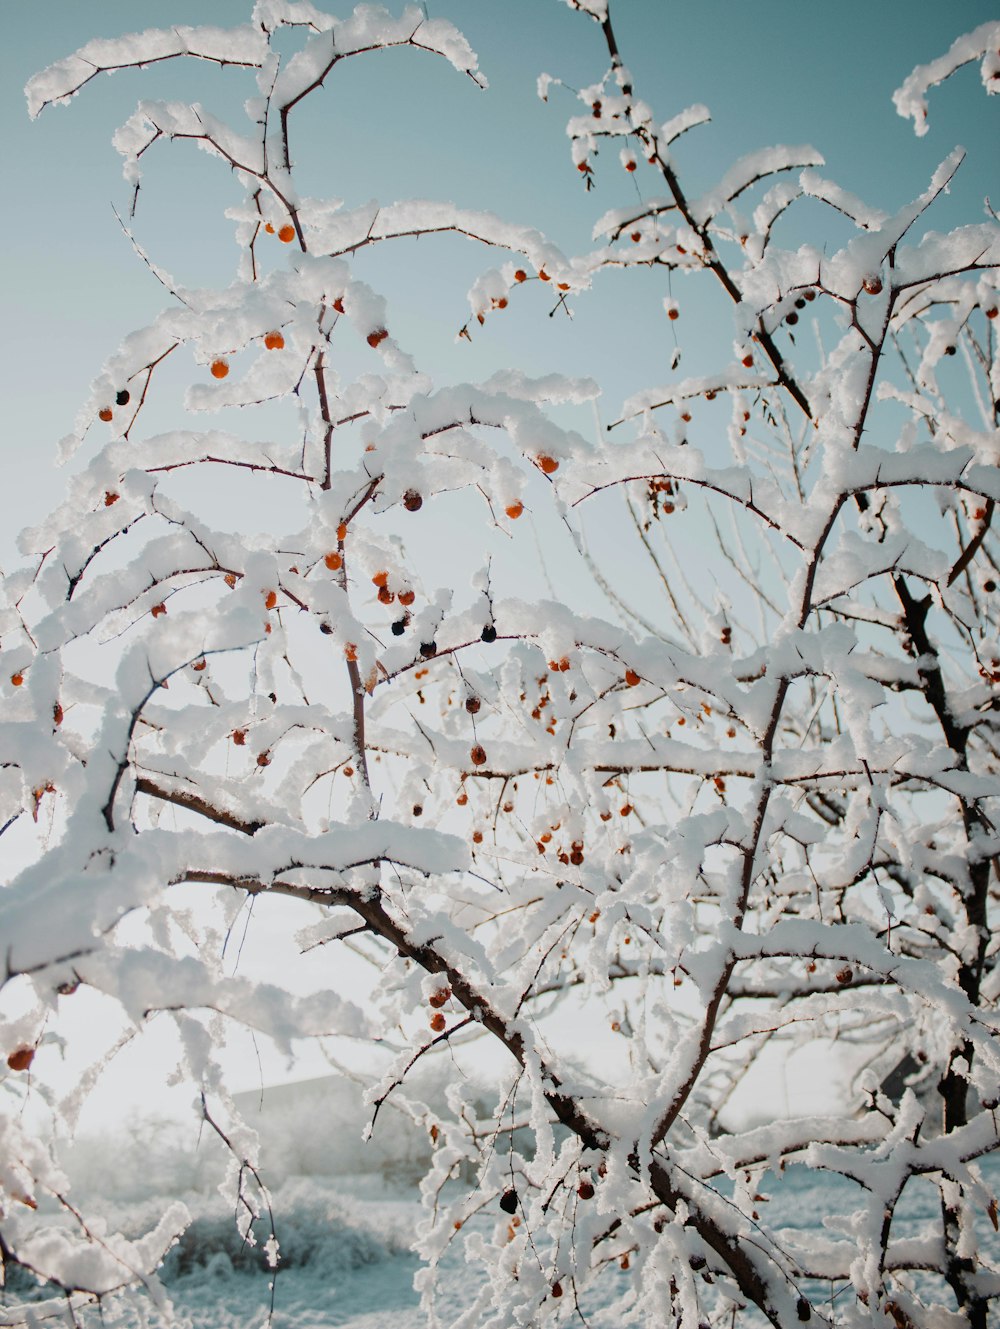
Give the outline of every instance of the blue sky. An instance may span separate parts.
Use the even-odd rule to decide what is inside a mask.
[[[29,75],[88,40],[170,22],[235,24],[250,12],[243,0],[100,0],[36,0],[5,15],[2,90],[7,237],[0,259],[7,312],[0,385],[7,408],[0,555],[7,561],[14,529],[41,516],[60,496],[62,479],[50,471],[55,451],[100,364],[127,332],[156,315],[165,294],[131,251],[110,208],[125,209],[128,196],[109,138],[141,97],[183,97],[238,117],[252,79],[191,60],[96,80],[69,107],[51,108],[31,124],[20,90]],[[657,0],[614,0],[612,11],[623,54],[658,121],[697,101],[708,103],[714,123],[689,135],[676,154],[690,193],[713,182],[735,156],[769,143],[811,143],[826,156],[825,175],[890,211],[925,187],[931,171],[957,142],[970,151],[951,196],[934,209],[934,228],[979,219],[984,193],[1000,200],[1000,100],[984,97],[974,65],[932,94],[929,135],[919,140],[892,109],[890,94],[915,64],[935,57],[958,35],[997,14],[986,0],[958,0],[947,6],[919,0],[843,0],[832,6],[809,0],[707,0],[696,6]],[[577,103],[559,88],[546,106],[535,97],[535,77],[544,70],[577,87],[600,78],[606,59],[598,27],[557,0],[428,0],[429,13],[452,19],[466,32],[492,85],[484,94],[440,60],[406,50],[345,62],[327,91],[299,111],[292,140],[307,193],[335,194],[350,203],[410,196],[443,198],[536,225],[570,253],[588,249],[593,222],[605,209],[660,190],[643,169],[628,179],[610,150],[598,161],[597,189],[587,195],[569,159],[563,125]],[[661,312],[666,279],[639,274],[600,287],[578,306],[576,319],[549,318],[543,291],[532,291],[468,345],[452,341],[466,314],[465,289],[497,257],[456,240],[399,247],[368,263],[361,275],[387,289],[398,333],[419,339],[426,367],[438,377],[477,378],[509,364],[600,378],[610,412],[625,393],[665,378],[672,337]],[[236,250],[222,209],[238,199],[238,188],[219,163],[186,144],[152,153],[135,234],[154,259],[186,285],[225,284],[235,271]],[[709,278],[691,278],[673,283],[681,306],[687,373],[729,312]],[[812,240],[821,224],[835,246],[846,233],[815,204],[805,204],[795,225]]]
[[[200,100],[216,114],[242,116],[242,100],[255,91],[252,75],[189,61],[98,79],[69,107],[51,108],[29,123],[21,90],[30,75],[88,40],[164,23],[239,23],[251,8],[241,0],[36,0],[6,14],[0,90],[7,206],[0,276],[7,306],[0,386],[6,408],[0,505],[0,563],[10,565],[14,533],[60,501],[63,480],[52,468],[57,449],[102,362],[128,332],[152,319],[166,294],[132,252],[111,211],[127,212],[129,197],[110,138],[140,97]],[[960,142],[970,153],[950,195],[935,208],[929,223],[936,229],[981,219],[984,193],[1000,205],[1000,99],[987,100],[971,67],[931,95],[930,133],[920,140],[892,109],[891,94],[913,66],[943,53],[955,36],[997,15],[985,0],[955,0],[948,6],[912,0],[754,0],[705,0],[687,7],[662,0],[611,0],[619,42],[640,94],[661,123],[695,101],[709,105],[714,123],[689,135],[675,155],[689,194],[711,185],[737,156],[764,145],[810,143],[827,157],[823,174],[889,212],[921,192],[940,161]],[[590,248],[592,223],[606,210],[662,191],[662,183],[640,170],[627,177],[611,149],[597,159],[597,189],[588,194],[570,160],[564,125],[579,103],[556,87],[545,106],[535,96],[535,80],[543,70],[576,87],[599,80],[607,63],[598,28],[557,0],[427,0],[431,15],[450,18],[466,31],[492,87],[483,93],[439,59],[405,50],[350,61],[295,117],[292,140],[303,193],[336,195],[350,207],[372,198],[439,197],[539,227],[569,254]],[[575,318],[547,317],[551,300],[536,282],[467,344],[454,338],[468,314],[465,289],[499,257],[457,239],[432,239],[389,246],[359,263],[359,274],[388,295],[393,333],[439,381],[476,380],[504,367],[596,377],[606,389],[605,420],[629,392],[668,379],[674,331],[663,315],[666,274],[641,272],[606,278],[575,305]],[[239,259],[225,210],[241,193],[224,166],[192,147],[167,145],[151,152],[134,232],[153,259],[185,285],[226,285]],[[686,372],[717,365],[710,348],[729,354],[729,309],[710,277],[674,278]],[[806,202],[783,235],[784,242],[843,243],[847,225]],[[167,403],[148,411],[151,432],[175,422]],[[284,417],[273,411],[266,426],[281,428]],[[252,437],[265,426],[247,421]]]

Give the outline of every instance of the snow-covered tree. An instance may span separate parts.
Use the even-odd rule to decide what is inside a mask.
[[[999,1144],[996,939],[1000,569],[991,524],[1000,494],[999,227],[993,215],[944,235],[927,228],[963,154],[939,164],[922,195],[889,216],[822,177],[812,149],[771,147],[741,159],[699,198],[685,188],[684,155],[708,111],[647,105],[622,61],[606,0],[569,0],[593,31],[595,72],[567,128],[580,180],[649,191],[600,219],[595,250],[571,257],[533,228],[443,202],[397,201],[354,208],[302,195],[295,180],[295,109],[336,81],[341,62],[399,45],[483,84],[471,47],[446,20],[364,6],[337,20],[304,0],[256,0],[245,27],[165,29],[87,45],[28,84],[31,114],[70,99],[99,73],[191,57],[244,70],[247,120],[234,126],[197,105],[144,100],[115,137],[133,193],[167,141],[193,140],[237,180],[243,200],[228,213],[242,257],[235,280],[214,290],[183,289],[139,250],[165,286],[164,311],[105,360],[67,447],[110,425],[51,519],[22,537],[23,565],[3,578],[0,826],[17,848],[0,896],[4,1078],[0,1098],[0,1255],[43,1281],[43,1298],[3,1310],[3,1324],[37,1323],[119,1295],[161,1295],[154,1270],[191,1216],[179,1205],[139,1240],[95,1226],[66,1190],[47,1114],[26,1110],[36,1048],[87,988],[105,995],[137,1027],[159,1012],[176,1023],[204,1117],[233,1148],[238,1221],[250,1224],[260,1160],[227,1095],[216,1052],[231,1021],[287,1041],[336,1034],[392,1045],[369,1091],[374,1114],[388,1097],[425,1124],[431,1144],[420,1286],[439,1323],[496,1328],[582,1317],[597,1294],[622,1322],[692,1328],[764,1316],[773,1325],[985,1326],[1000,1285],[996,1201],[981,1163]],[[503,310],[543,282],[558,309],[585,305],[595,276],[638,266],[678,317],[667,277],[685,273],[690,300],[713,284],[732,302],[712,373],[650,386],[616,407],[590,381],[501,370],[479,383],[432,383],[394,331],[393,300],[355,275],[364,253],[396,238],[446,232],[489,247],[497,264],[475,281],[461,338],[480,340]],[[251,896],[283,896],[303,947],[357,948],[381,967],[376,1001],[329,990],[296,996],[223,967],[224,929]],[[853,1081],[829,1112],[738,1128],[726,1111],[768,1044],[789,1051],[819,1038],[839,1047]],[[546,507],[578,551],[580,603],[511,595],[501,556]],[[988,92],[1000,85],[1000,24],[985,24],[908,78],[895,103],[924,132],[927,89],[977,60]],[[837,1176],[830,1212],[795,1232],[769,1224],[765,1191],[790,1164]],[[229,512],[215,524],[174,480],[197,470],[222,510],[228,473],[274,489],[271,530],[251,536]],[[410,1070],[444,1051],[457,1066],[485,1041],[500,1050],[494,1101],[456,1072],[446,1105],[419,1102]],[[458,1320],[434,1300],[434,1267],[454,1242],[489,1269],[479,1298]],[[598,502],[646,562],[625,580],[587,550],[581,515]],[[167,362],[188,364],[190,427],[149,436],[145,422]],[[257,442],[200,424],[199,414],[286,401],[286,435]],[[847,243],[781,245],[800,198],[818,200],[856,228]],[[567,1002],[614,1032],[623,1049],[611,1075],[555,1017]],[[406,534],[446,511],[453,566],[482,567],[469,587]],[[934,1216],[901,1230],[896,1213],[913,1187],[930,1184],[938,1194]],[[635,605],[631,577],[653,576],[659,602]],[[598,438],[574,427],[582,406],[602,412]]]

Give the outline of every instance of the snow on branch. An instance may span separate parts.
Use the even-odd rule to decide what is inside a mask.
[[[264,62],[268,48],[266,34],[253,24],[230,29],[211,27],[178,27],[167,29],[153,29],[115,39],[96,39],[87,43],[71,56],[54,64],[32,77],[25,89],[29,113],[33,119],[48,105],[65,105],[98,74],[144,66],[184,56],[190,56],[218,64],[257,68]]]
[[[917,66],[893,94],[893,102],[899,115],[913,120],[915,133],[920,137],[928,131],[927,92],[944,81],[966,64],[981,59],[981,78],[988,94],[992,95],[1000,91],[1000,22],[989,21],[956,39],[946,53],[925,65]]]

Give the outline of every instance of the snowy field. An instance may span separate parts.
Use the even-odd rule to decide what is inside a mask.
[[[189,1326],[193,1329],[263,1329],[271,1312],[274,1329],[311,1329],[348,1325],[358,1329],[421,1329],[429,1323],[413,1285],[419,1262],[411,1247],[423,1216],[416,1184],[429,1147],[423,1134],[398,1113],[381,1117],[375,1139],[365,1145],[360,1138],[365,1113],[357,1090],[343,1082],[321,1080],[268,1092],[262,1102],[250,1095],[239,1105],[261,1136],[262,1176],[269,1186],[280,1259],[276,1277],[268,1268],[263,1249],[272,1228],[266,1212],[256,1226],[257,1245],[244,1245],[236,1230],[231,1185],[225,1198],[219,1189],[230,1161],[210,1133],[197,1137],[174,1122],[141,1120],[109,1137],[93,1134],[80,1140],[67,1161],[72,1197],[90,1214],[104,1216],[132,1236],[151,1229],[172,1202],[182,1201],[197,1218],[162,1266],[159,1277],[174,1309],[169,1317],[153,1306],[83,1317],[87,1326]],[[761,1187],[761,1220],[778,1228],[799,1229],[826,1222],[833,1213],[851,1214],[860,1196],[847,1182],[791,1166],[781,1176],[767,1175]],[[473,1305],[486,1277],[480,1264],[466,1261],[462,1240],[454,1241],[440,1269],[438,1308],[443,1325]],[[908,1186],[899,1212],[897,1237],[916,1236],[923,1221],[934,1220],[940,1202],[933,1184],[917,1180]],[[603,1291],[603,1302],[581,1302],[590,1329],[614,1329],[631,1322],[627,1313],[628,1271]],[[501,1239],[507,1220],[493,1205],[465,1225],[488,1241]],[[7,1303],[44,1295],[21,1277],[8,1288]],[[999,1258],[1000,1242],[983,1214],[979,1235]],[[850,1294],[842,1285],[822,1289],[834,1311]],[[738,1323],[751,1329],[764,1321],[747,1311]],[[1000,1168],[987,1165],[986,1182],[1000,1183]]]

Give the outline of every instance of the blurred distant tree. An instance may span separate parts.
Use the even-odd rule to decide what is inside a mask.
[[[1000,1285],[996,1202],[978,1163],[998,1147],[997,894],[1000,656],[994,511],[1000,497],[997,329],[1000,228],[993,216],[945,235],[925,231],[923,218],[962,164],[958,150],[934,171],[926,194],[889,216],[821,177],[812,150],[771,147],[741,160],[699,198],[684,188],[685,137],[709,117],[696,105],[661,123],[633,87],[604,0],[572,0],[611,62],[569,121],[573,163],[588,188],[607,160],[657,192],[604,215],[597,250],[572,259],[534,230],[441,202],[345,206],[300,195],[292,162],[296,107],[336,78],[340,61],[395,45],[437,54],[479,83],[476,55],[447,21],[363,6],[341,23],[303,0],[258,0],[244,28],[175,28],[90,43],[28,84],[31,114],[71,97],[99,73],[185,56],[245,68],[257,85],[239,129],[190,104],[144,101],[114,139],[136,196],[148,150],[162,140],[193,140],[231,171],[244,193],[229,215],[243,258],[232,285],[187,291],[154,268],[170,295],[162,314],[106,360],[70,444],[101,420],[111,430],[48,523],[21,538],[25,565],[3,578],[0,824],[8,835],[44,815],[49,829],[0,892],[4,992],[0,1244],[4,1264],[37,1273],[47,1299],[3,1310],[3,1324],[37,1323],[133,1288],[161,1296],[153,1271],[190,1217],[178,1204],[141,1240],[101,1232],[68,1196],[45,1130],[21,1112],[36,1046],[80,987],[107,994],[136,1025],[165,1010],[177,1022],[206,1119],[233,1149],[238,1221],[246,1231],[260,1203],[255,1159],[213,1060],[223,1016],[283,1039],[336,1033],[406,1043],[370,1100],[398,1099],[432,1139],[420,1286],[433,1307],[435,1262],[456,1241],[488,1269],[480,1294],[454,1325],[496,1328],[558,1320],[700,1327],[748,1323],[984,1327]],[[355,255],[391,239],[446,232],[485,243],[501,258],[471,289],[467,339],[540,282],[558,306],[583,305],[597,272],[642,266],[676,322],[669,273],[720,284],[734,306],[712,373],[642,390],[616,411],[598,443],[566,427],[566,408],[596,399],[597,384],[506,371],[478,384],[433,385],[395,335],[390,303],[354,274]],[[402,537],[461,490],[468,518],[446,531],[456,568],[481,566],[484,522],[517,537],[547,503],[579,543],[581,586],[600,585],[610,618],[532,597],[502,598],[487,565],[467,589],[431,582]],[[299,901],[302,946],[356,946],[383,967],[376,1008],[327,991],[300,998],[222,970],[221,935],[247,895]],[[837,1038],[856,1072],[847,1110],[727,1132],[721,1117],[764,1047]],[[197,426],[149,437],[144,414],[169,356],[189,364],[191,413],[291,399],[298,411],[286,437],[258,442]],[[407,1097],[407,1073],[425,1054],[489,1039],[507,1051],[505,1079],[489,1109],[457,1076],[444,1110]],[[662,588],[653,606],[587,554],[576,518],[599,494]],[[927,88],[978,59],[988,92],[1000,81],[1000,24],[987,23],[910,78],[895,99],[923,132]],[[842,1179],[817,1225],[787,1231],[769,1222],[765,1188],[791,1163]],[[580,999],[622,1039],[626,1071],[608,1077],[546,1018],[564,999]],[[802,196],[823,202],[857,228],[845,246],[780,247],[785,215]],[[274,530],[251,538],[227,504],[227,476],[238,470],[273,488]],[[900,1232],[896,1209],[928,1181],[940,1197],[934,1217]],[[202,884],[212,908],[176,909],[180,884]],[[297,526],[282,528],[290,485],[302,489]],[[175,479],[200,472],[208,508]],[[607,329],[608,355],[627,354],[627,338]]]

